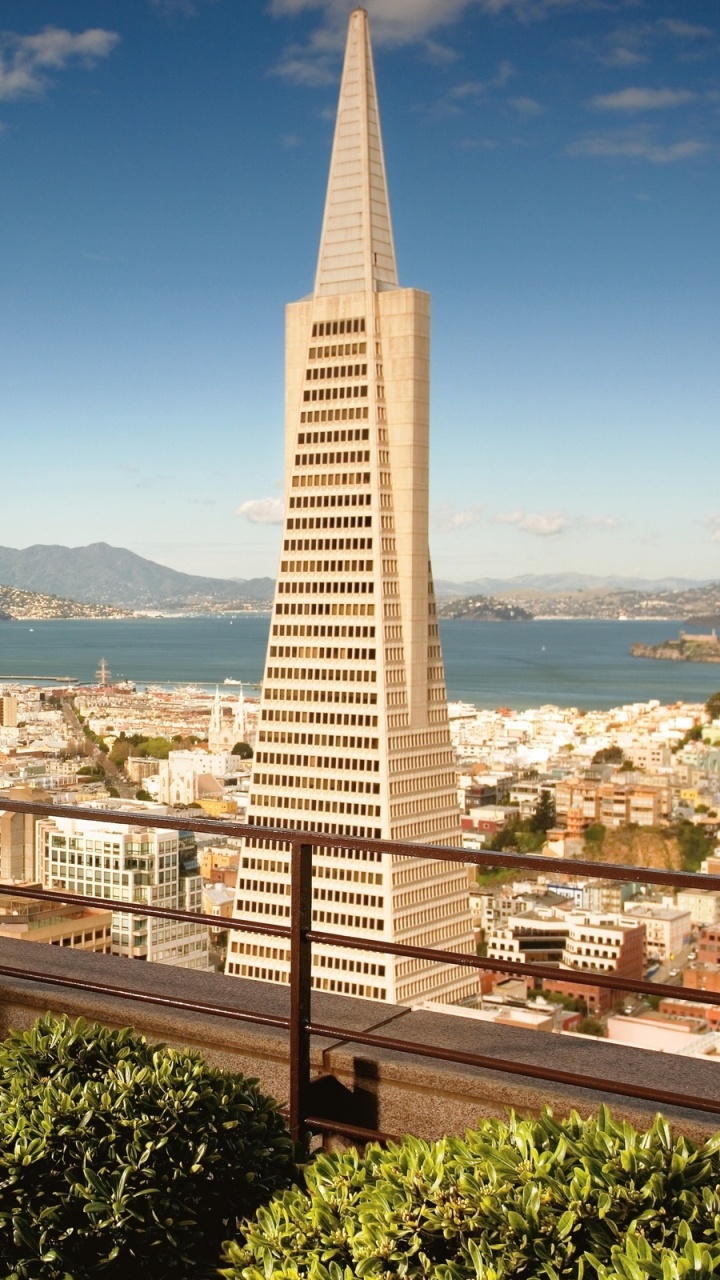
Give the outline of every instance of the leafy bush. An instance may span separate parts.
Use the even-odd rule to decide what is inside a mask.
[[[14,1032],[0,1046],[0,1274],[13,1279],[78,1280],[101,1275],[109,1280],[216,1275],[220,1244],[239,1216],[254,1212],[273,1192],[290,1183],[294,1170],[291,1139],[275,1103],[260,1092],[257,1083],[208,1066],[198,1053],[150,1045],[132,1030],[111,1031],[99,1025],[45,1016],[28,1033]]]
[[[630,1124],[614,1122],[606,1107],[587,1122],[575,1114],[560,1123],[546,1110],[538,1120],[484,1121],[477,1130],[431,1143],[408,1137],[399,1144],[319,1157],[305,1170],[305,1189],[286,1190],[243,1226],[244,1237],[226,1246],[223,1275],[231,1280],[394,1280],[537,1280],[675,1280],[689,1273],[720,1274],[720,1196],[716,1182],[720,1168],[720,1135],[698,1149],[683,1138],[675,1139],[661,1116],[647,1133],[637,1133]]]

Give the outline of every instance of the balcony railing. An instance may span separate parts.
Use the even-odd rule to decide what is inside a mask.
[[[591,970],[580,971],[543,963],[503,960],[318,930],[312,927],[313,852],[317,848],[367,850],[384,855],[459,863],[480,868],[581,875],[606,880],[720,891],[720,876],[612,865],[599,862],[487,850],[479,851],[330,835],[311,831],[258,827],[233,822],[92,808],[29,802],[0,797],[0,809],[27,815],[89,820],[95,823],[189,831],[198,834],[251,839],[254,844],[279,841],[290,848],[290,926],[210,915],[69,892],[0,884],[0,894],[196,923],[290,940],[290,1007],[288,1017],[146,992],[124,992],[132,1000],[286,1030],[289,1036],[289,1123],[296,1139],[307,1132],[332,1133],[365,1140],[382,1136],[378,1132],[312,1114],[310,1051],[312,1037],[347,1040],[347,1029],[313,1019],[311,968],[313,945],[321,944],[378,954],[407,957],[521,977],[529,977],[657,997],[680,997],[686,1002],[720,1005],[720,994]],[[374,1032],[352,1030],[352,1042],[370,1047],[590,1089],[675,1108],[720,1115],[720,1100],[545,1066],[416,1042]],[[117,985],[48,973],[41,968],[0,966],[0,975],[107,995],[117,995]]]

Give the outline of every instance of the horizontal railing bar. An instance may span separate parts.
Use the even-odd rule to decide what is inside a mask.
[[[522,1076],[630,1097],[652,1102],[658,1102],[687,1109],[720,1114],[720,1100],[716,1100],[675,1093],[667,1090],[651,1089],[603,1077],[597,1077],[483,1055],[470,1054],[459,1050],[447,1049],[366,1032],[356,1032],[310,1021],[307,1028],[310,1034],[338,1040],[348,1044],[354,1043],[401,1052],[420,1057],[428,1057],[452,1063],[493,1070],[506,1074]]]
[[[51,975],[46,972],[0,964],[0,976],[10,977],[27,981],[36,981],[41,984],[76,989],[152,1005],[217,1016],[236,1021],[253,1023],[289,1030],[290,1019],[284,1016],[258,1013],[252,1011],[232,1009],[222,1005],[210,1004],[182,998],[124,989],[111,984],[76,978],[69,975]]]
[[[390,1134],[379,1130],[371,1129],[342,1122],[323,1119],[315,1116],[307,1116],[305,1122],[307,1128],[331,1135],[345,1136],[358,1139],[367,1142],[373,1141],[382,1142],[397,1142],[401,1140],[400,1135]]]
[[[498,960],[451,951],[421,947],[409,944],[391,943],[312,930],[308,934],[309,941],[322,945],[329,945],[375,953],[409,956],[434,962],[520,976],[534,976],[590,986],[655,995],[670,994],[674,996],[692,991],[688,998],[703,1003],[720,1004],[720,993],[704,992],[669,984],[663,984],[616,974],[605,974],[600,971],[586,971],[540,963]]]
[[[74,893],[64,890],[53,890],[21,887],[6,883],[0,883],[0,895],[23,898],[33,901],[48,901],[134,915],[155,917],[197,924],[205,924],[217,930],[223,930],[227,927],[238,930],[287,938],[291,935],[288,926],[254,924],[228,917],[220,917],[202,913],[106,898]]]
[[[200,834],[223,835],[260,842],[275,841],[290,844],[299,839],[318,848],[346,850],[367,850],[386,855],[455,862],[487,868],[512,869],[536,872],[547,871],[570,875],[586,875],[593,878],[666,885],[670,887],[720,889],[720,875],[608,864],[582,859],[570,859],[493,850],[474,851],[455,847],[414,844],[360,837],[341,836],[311,830],[276,828],[175,816],[169,817],[148,813],[142,814],[77,806],[63,806],[37,802],[20,801],[0,796],[0,810],[48,816],[78,818],[102,823],[192,831]]]

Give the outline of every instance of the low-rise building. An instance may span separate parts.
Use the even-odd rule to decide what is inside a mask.
[[[24,941],[35,942],[110,955],[112,938],[112,912],[98,909],[24,898],[14,898],[1,895],[0,900],[0,936]]]

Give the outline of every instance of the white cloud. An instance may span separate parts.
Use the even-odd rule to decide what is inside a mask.
[[[711,530],[711,540],[720,543],[720,513],[710,516],[706,523]]]
[[[545,112],[548,109],[531,97],[519,97],[511,99],[511,103],[520,116],[527,118],[537,117]]]
[[[244,517],[251,523],[268,524],[281,524],[284,516],[284,504],[282,499],[269,497],[262,499],[247,500],[236,509],[235,514]]]
[[[710,27],[690,23],[680,19],[665,18],[661,20],[659,25],[671,34],[681,38],[698,39],[712,38],[715,33]]]
[[[684,160],[700,154],[707,149],[707,144],[698,139],[688,138],[671,144],[662,144],[657,142],[644,132],[629,131],[613,134],[590,134],[569,145],[566,150],[566,154],[574,156],[637,158],[646,160],[655,164],[665,164]]]
[[[619,527],[620,523],[615,517],[609,516],[596,516],[586,518],[584,522],[587,526],[602,531],[610,532],[615,530]]]
[[[563,533],[572,527],[573,521],[561,511],[531,513],[519,510],[498,514],[495,518],[496,523],[516,526],[520,531],[541,537],[553,537]]]
[[[451,91],[450,96],[456,99],[473,98],[481,98],[496,89],[503,88],[517,72],[513,65],[508,60],[502,60],[499,65],[495,75],[484,81],[477,80],[464,82],[454,87]]]
[[[632,87],[605,95],[596,95],[591,101],[593,106],[599,109],[615,111],[640,111],[655,110],[675,107],[696,99],[696,94],[688,90],[659,89]]]
[[[483,509],[483,504],[476,504],[469,508],[458,510],[450,501],[437,506],[432,513],[432,523],[434,528],[441,532],[451,532],[467,528],[477,523],[481,517]]]
[[[521,19],[543,18],[556,9],[595,7],[597,0],[365,0],[372,26],[375,47],[420,44],[431,59],[449,61],[454,60],[455,52],[431,39],[439,28],[451,26],[472,10],[493,16],[507,10]],[[271,0],[270,9],[275,17],[291,17],[310,12],[317,12],[321,21],[305,45],[291,45],[285,51],[274,72],[301,85],[320,86],[335,82],[338,55],[343,49],[349,13],[354,0]]]
[[[41,94],[48,84],[48,71],[65,69],[71,62],[91,68],[98,59],[108,56],[120,40],[119,34],[96,27],[78,33],[48,25],[36,35],[24,36],[10,32],[0,33],[0,99],[13,99]]]
[[[639,65],[648,61],[647,56],[632,48],[625,44],[616,44],[611,48],[609,52],[601,57],[601,61],[606,65],[614,67],[626,67]]]

